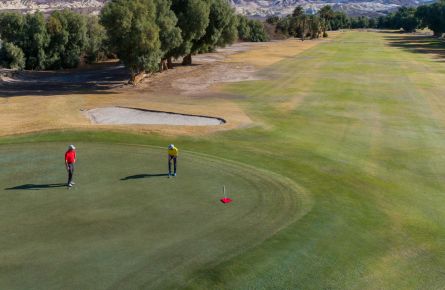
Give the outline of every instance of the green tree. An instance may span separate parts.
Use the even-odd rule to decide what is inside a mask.
[[[23,45],[24,30],[25,22],[25,18],[22,14],[16,13],[2,13],[0,16],[0,38],[4,41],[12,43],[19,46]]]
[[[324,29],[323,26],[322,21],[319,16],[315,15],[310,15],[312,16],[309,16],[309,27],[308,35],[309,35],[311,39],[319,38]]]
[[[350,20],[347,15],[343,12],[335,12],[334,15],[333,19],[331,19],[330,24],[330,28],[333,30],[338,30],[342,28],[350,28]]]
[[[26,69],[35,69],[40,70],[46,68],[46,52],[49,41],[49,38],[46,27],[46,22],[43,14],[39,12],[32,14],[27,14],[25,17],[25,24],[23,34],[23,43],[21,46],[26,58]]]
[[[370,18],[369,21],[369,28],[377,28],[377,22],[376,18]]]
[[[435,36],[440,37],[445,31],[445,0],[441,0],[433,4],[419,6],[416,11],[415,15],[420,21],[420,27],[423,28],[427,27],[432,30]]]
[[[277,23],[276,27],[276,31],[279,32],[288,37],[291,36],[296,36],[291,32],[296,30],[298,29],[294,27],[298,25],[295,21],[298,18],[290,15],[289,16],[281,18]],[[291,27],[294,26],[293,28]]]
[[[301,15],[297,16],[288,16],[287,19],[287,35],[295,37],[300,37],[302,32],[301,25]]]
[[[171,9],[172,2],[168,0],[156,0],[157,7],[157,11],[156,22],[160,30],[159,35],[160,40],[161,44],[161,58],[160,69],[161,71],[168,68],[172,68],[172,61],[171,59],[174,55],[174,49],[180,46],[182,42],[181,29],[177,25],[178,20],[175,14]]]
[[[87,20],[85,16],[68,10],[61,11],[57,11],[52,13],[47,22],[47,30],[50,37],[47,66],[55,69],[64,68],[72,68],[77,67],[80,62],[80,58],[88,44],[87,39]]]
[[[302,7],[298,5],[294,10],[292,14],[280,19],[277,24],[276,30],[281,32],[285,35],[299,38],[303,41],[307,38],[313,39],[321,36],[326,37],[328,36],[325,30],[334,28],[335,30],[349,25],[347,16],[343,13],[334,12],[330,6],[325,6],[315,15],[307,15]]]
[[[268,36],[265,31],[264,26],[262,22],[258,20],[249,20],[250,34],[250,41],[255,42],[264,42],[269,40]]]
[[[304,41],[308,34],[310,35],[310,33],[308,31],[309,27],[310,27],[309,23],[310,19],[306,14],[304,14],[299,17],[299,22],[301,26],[300,25],[301,35],[301,40]]]
[[[389,13],[388,15],[379,17],[377,20],[377,22],[376,27],[380,29],[400,29],[400,27],[398,21],[396,21],[395,14],[396,13]]]
[[[368,28],[369,26],[369,18],[364,16],[358,16],[360,17],[352,18],[351,19],[351,28],[355,29],[360,28]]]
[[[266,22],[269,24],[276,25],[280,19],[278,16],[274,15],[273,16],[269,16],[266,18]]]
[[[225,19],[225,23],[223,29],[219,31],[221,31],[221,35],[218,40],[216,44],[219,47],[223,47],[227,45],[227,44],[231,44],[235,42],[238,38],[238,32],[237,28],[238,24],[238,19],[236,16],[235,10],[227,3],[225,1],[226,5],[225,8],[227,12]],[[221,27],[220,24],[219,27]]]
[[[300,6],[295,7],[294,11],[293,9],[292,17],[300,17],[306,14],[305,13],[305,12],[303,7],[299,5]]]
[[[234,10],[226,0],[211,0],[209,16],[209,23],[206,29],[206,33],[198,40],[194,44],[193,51],[206,52],[213,51],[217,47],[224,47],[225,45],[233,43],[238,38],[237,23],[237,19]]]
[[[401,28],[406,32],[411,32],[415,31],[419,24],[419,20],[418,19],[415,15],[416,9],[411,7],[400,7],[394,16],[394,20],[397,26],[397,28]]]
[[[198,51],[199,47],[194,44],[206,33],[206,29],[209,23],[210,1],[198,0],[173,0],[172,5],[172,9],[174,12],[178,19],[178,25],[181,30],[183,43],[173,51],[174,58],[184,56],[183,61],[183,65],[190,65],[192,62],[192,55]]]
[[[105,59],[107,55],[108,51],[106,45],[106,31],[104,27],[99,23],[99,18],[96,16],[89,16],[86,23],[86,34],[87,38],[85,48],[85,56],[88,62],[96,62]]]
[[[0,53],[0,65],[3,67],[13,69],[23,69],[25,66],[25,56],[21,48],[17,46],[12,43],[7,42],[3,42],[1,46]]]
[[[320,25],[320,21],[318,17],[315,18],[314,16],[306,14],[302,6],[297,6],[294,10],[292,14],[282,19],[277,26],[277,29],[281,30],[285,35],[291,36],[299,38],[304,41],[306,37],[312,38],[314,34],[312,32],[313,28],[315,24],[313,23],[314,19],[317,19],[317,33]]]
[[[110,43],[123,63],[129,68],[131,75],[130,82],[135,83],[137,75],[144,72],[153,72],[158,70],[159,65],[161,58],[161,42],[159,38],[159,29],[156,23],[156,4],[151,0],[113,0],[106,4],[101,13],[101,22],[107,31]]]
[[[238,25],[237,26],[239,40],[240,39],[244,41],[250,41],[251,36],[250,38],[251,33],[249,23],[249,19],[246,17],[242,15],[237,15],[238,20],[237,21]]]
[[[321,27],[321,29],[323,33],[323,37],[326,37],[327,35],[326,31],[329,30],[331,30],[331,22],[334,18],[335,17],[335,13],[330,5],[325,5],[319,10],[318,14],[320,19],[319,18],[319,23]]]
[[[23,15],[16,13],[6,13],[0,15],[0,36],[3,41],[13,44],[19,48],[24,53],[25,61],[25,67],[28,69],[45,69],[46,51],[49,39],[46,28],[45,19],[42,13],[38,13]]]
[[[64,68],[72,68],[77,66],[80,62],[80,57],[85,48],[87,44],[87,22],[86,17],[80,14],[73,12],[69,10],[63,10],[60,14],[66,19],[67,27],[65,28],[68,32],[68,43],[66,44],[64,53],[62,55],[62,64]]]
[[[329,21],[334,18],[335,13],[330,5],[324,5],[318,12],[318,13],[320,17]]]
[[[63,67],[62,62],[62,55],[65,51],[65,47],[68,42],[69,37],[68,32],[65,28],[67,27],[66,19],[58,14],[53,13],[47,20],[47,29],[50,39],[47,51],[47,56],[46,63],[47,67],[54,69],[59,69]]]

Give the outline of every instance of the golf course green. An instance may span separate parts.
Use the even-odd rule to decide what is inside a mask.
[[[262,79],[223,85],[224,95],[237,102],[254,122],[254,126],[202,136],[168,136],[100,131],[61,131],[0,138],[0,289],[165,289],[178,288],[201,289],[443,289],[445,282],[445,76],[445,44],[422,35],[408,41],[405,35],[388,32],[369,32],[349,31],[261,71]],[[65,182],[63,155],[67,144],[77,144],[79,159],[75,175],[76,184],[72,190],[51,185]],[[157,175],[166,173],[166,145],[174,142],[181,152],[177,178]],[[223,184],[235,202],[223,205],[219,201]]]
[[[258,243],[302,215],[304,198],[293,183],[281,177],[234,163],[185,152],[181,154],[178,176],[173,178],[167,176],[166,152],[164,148],[83,143],[77,144],[78,160],[75,175],[75,186],[69,190],[66,185],[66,174],[63,163],[64,144],[46,143],[33,145],[0,145],[0,184],[8,186],[0,192],[1,232],[0,269],[0,289],[62,289],[69,280],[70,287],[81,289],[114,288],[130,288],[161,285],[182,286],[190,277],[186,276],[199,268],[195,266],[204,263],[211,265],[216,260],[229,258]],[[225,205],[221,203],[223,184],[229,191],[230,197],[236,201]]]

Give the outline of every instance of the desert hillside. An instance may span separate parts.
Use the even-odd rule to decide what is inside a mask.
[[[273,0],[269,1],[263,0],[229,0],[234,8],[241,14],[253,17],[265,17],[269,15],[283,15],[290,14],[295,7],[299,5],[303,6],[307,12],[315,13],[319,8],[325,5],[331,5],[335,10],[344,11],[351,15],[363,15],[374,16],[381,15],[396,9],[401,6],[414,6],[432,1],[426,0],[379,0],[375,1],[365,0],[346,0],[342,1],[324,0],[313,1],[311,0]],[[44,12],[48,12],[59,9],[68,8],[87,13],[97,13],[107,0],[68,0],[64,1],[58,0],[4,0],[0,2],[0,11],[12,10],[13,11],[34,11],[39,10]]]

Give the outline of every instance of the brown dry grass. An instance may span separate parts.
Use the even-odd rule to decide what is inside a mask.
[[[301,41],[297,39],[292,39],[262,43],[247,51],[229,56],[227,61],[230,62],[243,63],[253,65],[259,67],[265,67],[273,64],[298,54],[317,45],[326,41],[330,41],[334,38],[338,36],[341,32],[331,32],[327,39]]]
[[[232,97],[226,97],[221,92],[220,86],[216,86],[220,80],[216,79],[210,81],[199,91],[195,92],[193,87],[185,94],[181,94],[181,87],[173,85],[181,82],[186,84],[188,79],[194,78],[201,82],[212,76],[225,74],[229,65],[235,73],[237,68],[246,67],[262,68],[298,54],[327,40],[318,40],[302,42],[298,40],[286,40],[257,44],[253,44],[245,51],[226,54],[224,60],[187,67],[179,67],[164,73],[155,75],[136,88],[128,86],[110,91],[109,94],[75,94],[27,96],[0,98],[0,136],[19,134],[48,130],[76,128],[87,129],[107,129],[131,131],[146,133],[154,132],[166,135],[200,135],[222,130],[228,130],[241,127],[252,126],[253,122]],[[82,110],[106,106],[122,106],[200,115],[210,115],[226,119],[227,123],[220,126],[193,127],[183,126],[141,125],[124,126],[91,124],[82,112]]]

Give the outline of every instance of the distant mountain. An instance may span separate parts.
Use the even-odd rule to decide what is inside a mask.
[[[8,10],[13,11],[17,11],[30,12],[39,10],[45,13],[52,12],[50,11],[65,9],[65,8],[72,9],[78,11],[82,11],[86,13],[98,13],[103,6],[108,0],[0,0],[0,11],[4,11]]]
[[[348,15],[357,16],[361,15],[372,16],[382,15],[394,10],[401,6],[417,6],[427,2],[431,2],[431,0],[355,0],[273,0],[269,1],[263,0],[229,0],[239,13],[253,17],[265,17],[269,15],[279,15],[279,16],[291,14],[294,8],[300,5],[305,9],[307,13],[316,13],[323,5],[331,5],[334,10],[346,12]]]
[[[368,0],[269,0],[229,0],[239,13],[252,17],[265,17],[269,15],[283,15],[290,14],[296,6],[301,5],[309,13],[314,13],[321,7],[325,5],[330,5],[336,10],[343,11],[351,15],[360,15],[375,16],[384,14],[396,9],[401,6],[415,6],[420,5],[426,2],[431,2],[431,0],[378,0],[374,1]],[[97,14],[107,0],[9,0],[0,0],[0,11],[34,11],[39,10],[47,13],[51,11],[67,8],[88,13],[92,13]]]

